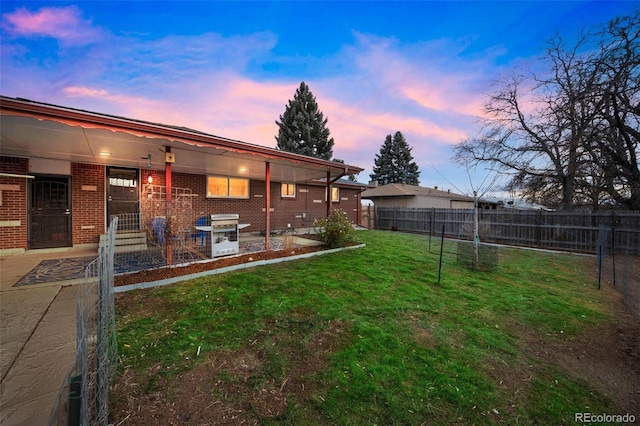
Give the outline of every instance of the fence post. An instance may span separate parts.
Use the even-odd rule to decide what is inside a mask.
[[[376,220],[376,214],[375,207],[371,205],[368,205],[368,211],[369,215],[368,224],[368,228],[372,228],[377,229]]]
[[[542,235],[542,222],[543,224],[542,217],[542,210],[538,210],[538,222],[536,228],[536,243],[537,247],[541,247]]]
[[[440,252],[439,263],[438,282],[439,285],[441,279],[442,265],[443,252],[444,240],[445,226],[444,223],[442,227],[441,242]]]
[[[616,286],[616,253],[615,238],[616,240],[615,233],[615,212],[612,210],[611,214],[612,216],[611,228],[612,232],[612,264],[613,280],[613,284],[615,288]]]
[[[74,376],[70,381],[69,401],[68,410],[68,426],[79,426],[80,424],[81,403],[82,393],[82,375]]]
[[[596,252],[598,268],[598,289],[601,289],[602,269],[603,256],[602,255],[602,240],[601,235],[602,231],[602,227],[599,228],[599,233],[597,241]]]
[[[393,231],[397,231],[398,230],[397,225],[397,207],[394,206],[393,209],[393,216],[392,229]]]

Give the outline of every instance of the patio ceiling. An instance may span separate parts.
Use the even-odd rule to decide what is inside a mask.
[[[37,157],[67,161],[157,170],[165,170],[165,149],[170,146],[176,162],[171,166],[174,172],[244,177],[262,181],[265,177],[265,163],[270,162],[271,181],[302,182],[327,177],[328,172],[332,179],[341,175],[361,172],[361,168],[308,157],[202,133],[194,130],[93,113],[9,98],[0,98],[0,154],[8,156]],[[147,158],[150,154],[150,168]]]

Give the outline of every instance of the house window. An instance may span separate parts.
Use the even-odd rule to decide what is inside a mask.
[[[125,187],[132,188],[136,188],[136,181],[137,180],[133,179],[111,177],[109,179],[109,184],[112,186]]]
[[[332,203],[339,202],[340,198],[339,193],[339,188],[337,187],[331,187],[331,201]],[[325,192],[326,194],[326,189]]]
[[[281,197],[286,198],[295,198],[296,194],[296,187],[295,183],[284,183],[284,181],[281,185]]]
[[[207,198],[235,198],[244,199],[249,198],[249,179],[239,178],[232,178],[216,176],[207,176]]]

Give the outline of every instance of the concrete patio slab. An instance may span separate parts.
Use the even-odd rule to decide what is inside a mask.
[[[97,249],[65,250],[44,250],[0,258],[0,422],[3,426],[16,425],[36,425],[47,424],[60,387],[75,356],[76,314],[76,286],[69,286],[61,282],[14,287],[15,283],[43,260],[78,256],[97,255]],[[78,279],[75,283],[84,282]]]
[[[0,292],[0,378],[4,379],[7,374],[9,368],[16,358],[48,310],[51,304],[60,291],[60,286],[52,286],[29,289],[25,291]],[[20,307],[14,310],[13,307]]]

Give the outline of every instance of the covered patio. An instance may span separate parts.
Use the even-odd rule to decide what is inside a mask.
[[[273,233],[295,233],[301,229],[310,229],[315,218],[328,214],[337,201],[357,218],[362,187],[347,184],[341,197],[332,195],[342,176],[360,173],[362,168],[300,155],[212,135],[186,128],[85,111],[19,99],[0,97],[1,131],[0,156],[12,161],[0,171],[0,189],[4,193],[5,203],[15,200],[21,209],[0,211],[0,255],[54,247],[97,248],[100,235],[104,233],[111,217],[120,216],[120,233],[135,233],[140,249],[161,247],[167,264],[174,264],[174,251],[188,247],[192,253],[211,246],[211,233],[201,228],[211,226],[210,216],[216,214],[237,214],[246,227],[241,234],[261,235],[264,250],[271,250]],[[46,180],[46,196],[65,193],[69,200],[56,200],[60,208],[41,208],[29,190],[35,180]],[[280,195],[280,185],[290,185],[296,191],[290,199]],[[10,233],[15,241],[16,230],[23,240],[15,243],[4,236]],[[222,190],[217,186],[221,180],[225,186]],[[39,241],[43,234],[49,240]]]

